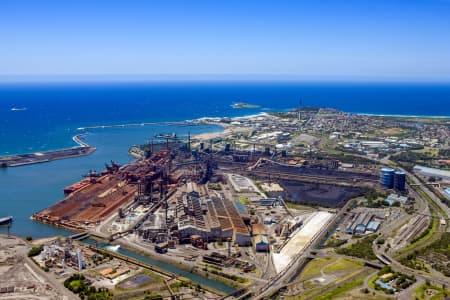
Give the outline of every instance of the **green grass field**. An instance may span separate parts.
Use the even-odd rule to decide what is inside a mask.
[[[324,272],[327,273],[334,273],[342,271],[350,270],[359,268],[364,266],[363,263],[355,261],[352,260],[347,258],[343,258],[329,266],[325,267]]]
[[[337,287],[337,288],[326,293],[314,299],[321,300],[335,299],[339,296],[363,284],[364,280],[364,276],[361,276],[341,286]]]
[[[304,269],[300,275],[298,279],[299,280],[305,280],[313,278],[321,275],[320,270],[324,267],[332,263],[337,261],[337,259],[332,257],[326,257],[322,258],[317,258],[311,261]]]

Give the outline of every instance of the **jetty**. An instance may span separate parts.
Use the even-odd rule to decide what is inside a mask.
[[[94,152],[96,148],[89,145],[81,140],[81,135],[77,135],[72,138],[79,146],[71,148],[62,149],[31,153],[11,155],[7,156],[0,156],[0,168],[13,167],[39,163],[49,162],[55,160],[65,159],[89,155]]]

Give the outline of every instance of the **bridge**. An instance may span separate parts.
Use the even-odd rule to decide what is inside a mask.
[[[409,184],[409,186],[414,187],[429,186],[438,187],[436,188],[441,188],[441,183],[433,182],[428,182],[430,183],[413,184]]]
[[[81,240],[88,237],[91,234],[88,232],[79,232],[81,233],[77,233],[72,235],[67,238],[69,238],[73,240]]]

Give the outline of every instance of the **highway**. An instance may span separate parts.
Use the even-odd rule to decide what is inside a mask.
[[[385,264],[387,263],[391,265],[393,269],[399,272],[403,273],[407,275],[413,275],[418,279],[429,280],[436,283],[443,285],[443,284],[448,285],[449,283],[449,279],[443,275],[435,273],[431,274],[416,270],[410,268],[403,265],[396,260],[392,257],[387,254],[385,250],[385,246],[378,248],[374,240],[373,249],[374,253],[375,253],[379,260]],[[384,254],[384,258],[382,257]]]

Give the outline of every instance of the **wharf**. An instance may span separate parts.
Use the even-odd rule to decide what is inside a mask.
[[[4,156],[0,156],[0,167],[14,167],[32,164],[48,162],[56,160],[71,158],[89,155],[97,149],[95,147],[87,146],[78,146],[80,147],[68,148],[70,149],[53,150],[49,151],[32,153]]]
[[[82,136],[86,134],[77,134],[72,138],[74,142],[78,144],[79,146],[71,148],[62,149],[31,153],[5,156],[0,156],[0,168],[10,167],[14,167],[32,164],[48,162],[56,160],[71,158],[89,155],[93,153],[97,149],[91,146],[82,140]]]
[[[166,168],[170,160],[170,151],[160,151],[147,160],[136,161],[124,166],[117,170],[111,170],[98,177],[90,177],[88,183],[80,188],[72,192],[61,201],[33,215],[32,219],[38,221],[72,230],[83,230],[91,228],[114,213],[120,208],[134,201],[138,193],[139,180],[143,179],[152,181],[161,178],[163,170]]]

